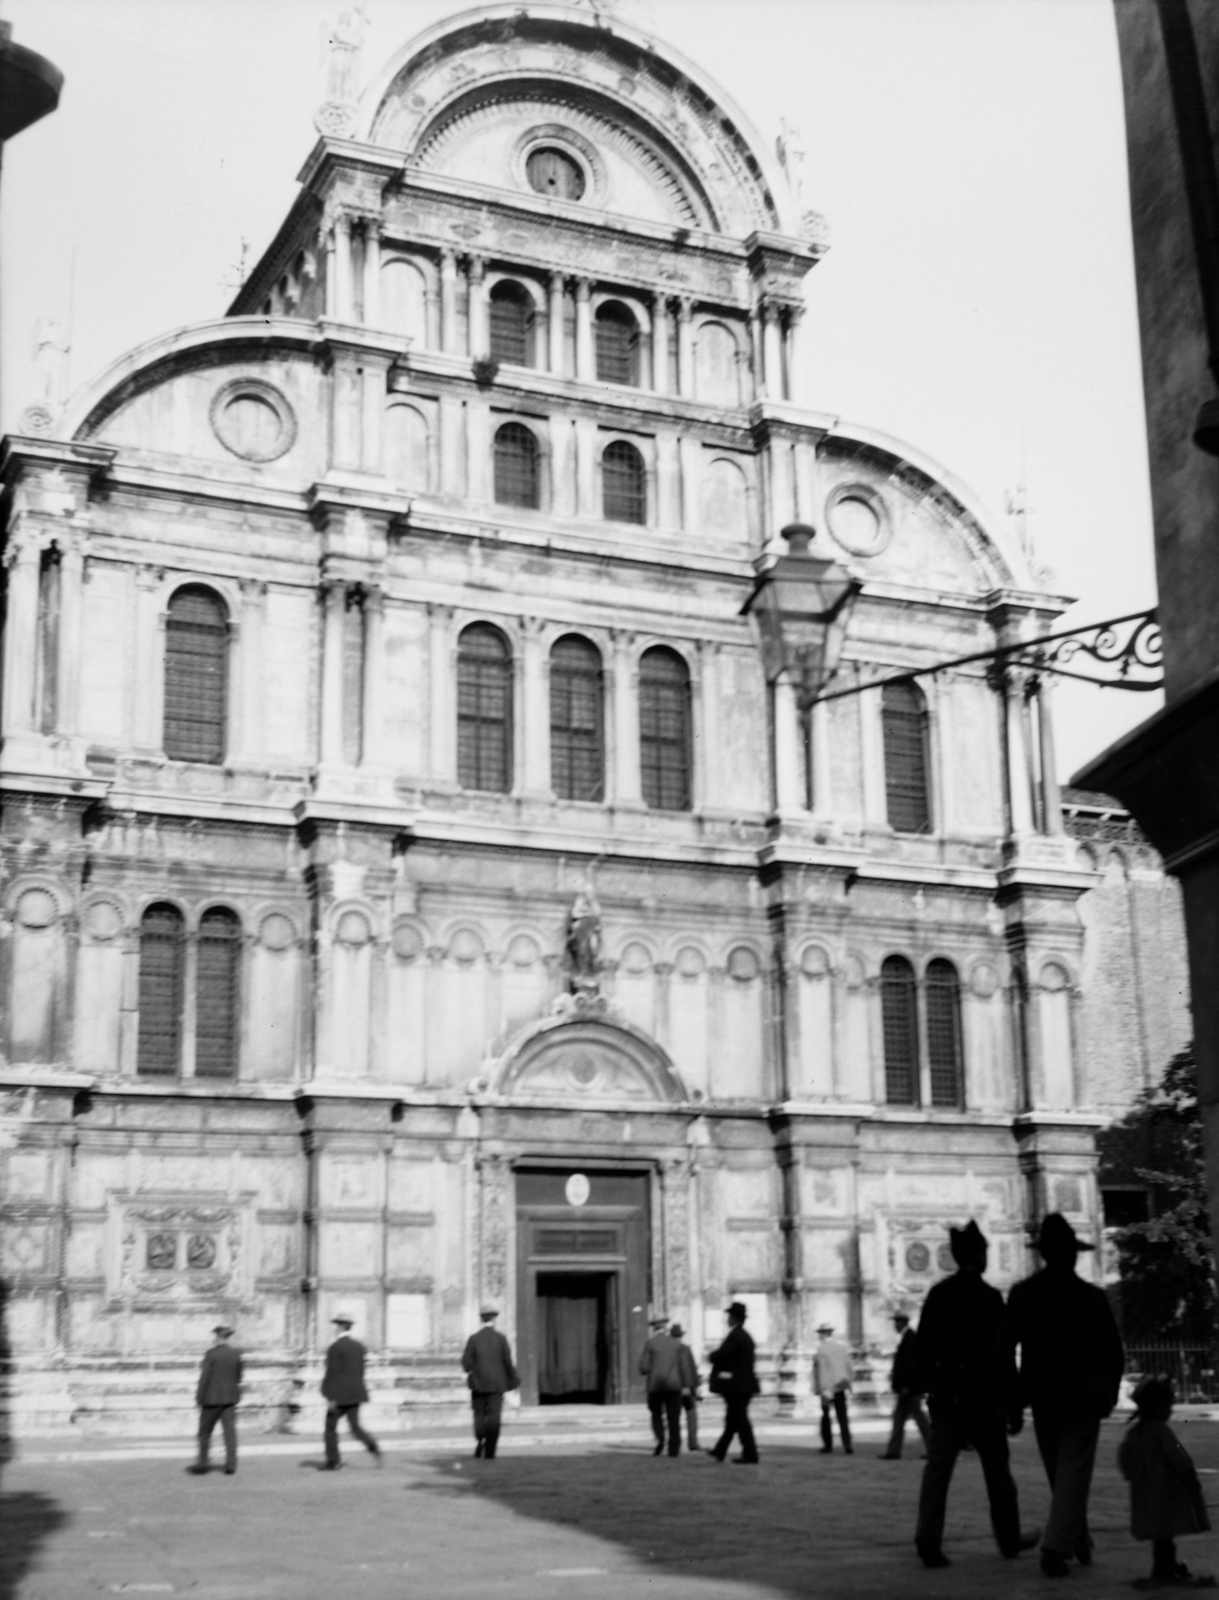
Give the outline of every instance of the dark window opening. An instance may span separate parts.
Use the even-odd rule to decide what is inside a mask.
[[[580,164],[566,153],[552,148],[542,148],[532,152],[526,160],[526,175],[531,186],[536,192],[557,198],[576,201],[582,198],[585,190],[585,176]]]
[[[561,638],[552,649],[550,663],[550,719],[552,788],[560,799],[600,802],[604,797],[603,684],[601,656],[591,643],[575,635]]]
[[[925,833],[931,830],[927,749],[927,714],[923,694],[912,683],[889,684],[882,692],[882,721],[888,822],[897,832]]]
[[[691,704],[689,676],[686,664],[676,652],[661,647],[645,651],[640,664],[640,707],[641,777],[644,802],[649,808],[664,810],[690,810],[692,803]]]
[[[886,1100],[888,1104],[913,1106],[918,1104],[918,1032],[915,976],[910,963],[902,957],[892,956],[883,961],[881,972],[881,1001]]]
[[[523,366],[533,366],[536,360],[534,350],[535,308],[531,297],[520,284],[502,280],[492,288],[490,296],[490,355],[493,360]]]
[[[228,680],[229,628],[225,606],[213,592],[197,585],[178,589],[169,603],[166,633],[163,742],[166,754],[172,759],[217,764],[223,761],[225,753]]]
[[[958,1109],[964,1107],[963,1060],[959,981],[956,969],[947,960],[934,960],[928,966],[925,983],[927,1046],[932,1107]]]
[[[223,908],[212,908],[204,914],[200,923],[197,951],[195,1074],[200,1077],[230,1078],[236,1076],[238,1055],[241,942],[240,924],[235,913]]]
[[[532,509],[540,508],[540,452],[538,443],[532,431],[520,423],[508,423],[498,429],[494,443],[494,495],[497,503]]]
[[[512,663],[508,643],[499,631],[488,624],[473,624],[461,633],[458,655],[458,781],[464,789],[506,793],[511,789],[512,753]]]
[[[608,302],[600,307],[596,315],[596,376],[601,381],[638,387],[640,382],[639,367],[640,340],[638,324],[626,307],[617,302]]]
[[[175,1075],[180,1069],[184,958],[184,919],[177,907],[162,903],[148,907],[141,920],[139,948],[137,1070],[141,1075]]]
[[[639,524],[646,522],[646,475],[643,459],[638,449],[626,441],[612,441],[606,448],[602,457],[603,499],[603,513],[606,519]]]

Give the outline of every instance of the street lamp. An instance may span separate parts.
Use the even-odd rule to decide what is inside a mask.
[[[798,707],[805,715],[831,682],[837,670],[850,615],[862,584],[834,560],[811,554],[808,547],[815,537],[815,529],[795,522],[780,530],[789,550],[760,566],[753,590],[742,607],[741,615],[752,615],[756,619],[766,682],[773,685],[786,671],[795,682]]]

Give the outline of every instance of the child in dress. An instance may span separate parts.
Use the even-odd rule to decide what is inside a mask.
[[[1210,1525],[1197,1474],[1190,1456],[1168,1425],[1174,1398],[1169,1379],[1152,1375],[1140,1381],[1132,1395],[1137,1412],[1119,1449],[1118,1465],[1130,1485],[1132,1534],[1136,1540],[1152,1540],[1153,1568],[1150,1578],[1136,1581],[1137,1588],[1215,1588],[1217,1580],[1211,1575],[1194,1575],[1177,1558],[1175,1539],[1176,1535],[1209,1531]]]

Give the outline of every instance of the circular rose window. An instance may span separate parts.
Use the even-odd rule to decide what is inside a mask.
[[[580,165],[572,156],[556,148],[543,146],[531,152],[526,161],[526,176],[531,187],[538,193],[555,198],[574,201],[580,200],[585,192],[585,175]]]
[[[842,486],[832,494],[826,508],[827,520],[831,534],[844,549],[858,556],[873,556],[879,554],[887,547],[891,535],[883,503],[876,493],[864,485]]]
[[[238,380],[222,387],[215,396],[211,409],[212,425],[220,441],[229,451],[243,459],[255,462],[271,461],[287,452],[296,437],[296,420],[291,408],[277,389],[258,380]]]

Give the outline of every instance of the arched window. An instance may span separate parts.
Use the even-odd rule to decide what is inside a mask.
[[[237,1076],[239,1035],[241,936],[240,924],[235,912],[217,906],[205,912],[200,922],[197,946],[196,1018],[195,1029],[195,1075],[201,1077],[226,1078]]]
[[[925,981],[925,1008],[931,1103],[933,1107],[959,1109],[964,1107],[963,1058],[959,979],[955,967],[948,960],[936,959],[928,965]]]
[[[227,611],[219,596],[203,586],[191,585],[178,589],[170,599],[166,629],[163,740],[165,752],[171,759],[219,764],[225,757],[229,635]]]
[[[184,920],[180,911],[171,904],[159,903],[148,907],[141,920],[139,948],[137,1069],[140,1075],[173,1075],[180,1071],[184,960]]]
[[[458,781],[464,789],[507,793],[512,781],[512,663],[509,645],[497,628],[478,622],[467,627],[460,635],[458,657]]]
[[[909,961],[899,956],[890,956],[881,964],[881,996],[886,1102],[895,1105],[917,1105],[919,1100],[918,1033],[916,987],[914,971]]]
[[[639,365],[639,329],[636,320],[625,306],[618,302],[611,301],[604,304],[597,310],[595,327],[596,339],[596,375],[599,380],[638,387],[640,382]]]
[[[591,643],[577,635],[568,635],[556,641],[550,656],[550,718],[552,787],[557,797],[569,800],[602,801],[604,794],[603,682],[600,654]]]
[[[647,507],[646,476],[643,459],[638,449],[627,441],[615,440],[606,447],[602,456],[603,515],[606,519],[639,524],[645,524]]]
[[[534,351],[535,309],[532,298],[523,286],[510,280],[502,280],[494,285],[490,293],[490,355],[495,360],[522,366],[533,366],[536,362]]]
[[[675,651],[657,646],[643,653],[640,665],[640,733],[642,794],[647,807],[664,810],[690,810],[692,803],[691,704],[689,674],[684,660]]]
[[[494,495],[497,503],[534,509],[540,508],[540,454],[538,442],[531,430],[520,423],[507,423],[497,430],[494,442]]]
[[[882,721],[888,822],[898,832],[925,833],[931,830],[931,819],[928,777],[926,704],[921,691],[911,682],[887,685],[882,694]]]

